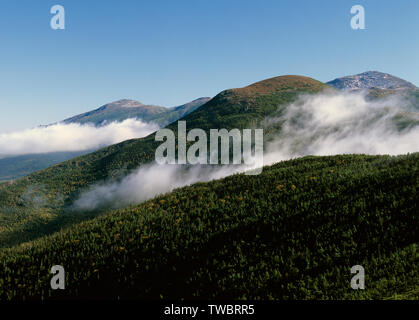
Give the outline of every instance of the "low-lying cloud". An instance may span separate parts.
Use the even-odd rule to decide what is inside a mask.
[[[392,96],[385,99],[371,101],[366,98],[365,93],[346,92],[316,94],[303,96],[287,107],[283,115],[276,118],[267,118],[264,122],[266,127],[281,124],[281,130],[267,146],[267,152],[265,158],[265,163],[271,163],[292,158],[308,155],[328,155],[353,153],[372,154],[386,154],[395,155],[419,151],[419,108],[400,96]]]
[[[81,195],[79,199],[75,201],[72,209],[83,210],[93,210],[103,208],[117,208],[144,201],[157,195],[166,193],[174,189],[195,183],[219,179],[230,175],[234,173],[243,172],[246,167],[238,165],[229,165],[213,167],[209,165],[205,166],[201,165],[194,166],[178,165],[161,165],[155,163],[147,165],[144,165],[131,174],[119,181],[97,184]]]
[[[329,92],[302,96],[288,106],[276,117],[265,118],[261,125],[266,129],[272,126],[280,128],[279,133],[272,137],[266,144],[264,156],[264,164],[269,165],[280,161],[307,155],[326,155],[355,153],[374,154],[402,154],[419,151],[419,107],[411,104],[401,97],[393,97],[369,102],[364,93]],[[142,167],[118,182],[104,183],[93,186],[79,197],[73,207],[77,209],[91,210],[103,207],[121,207],[146,200],[179,187],[202,181],[207,181],[220,178],[246,170],[246,166],[241,165],[207,166],[199,166],[187,167],[179,165],[163,165],[151,164]]]
[[[141,120],[135,119],[127,119],[120,122],[114,122],[108,123],[102,126],[96,126],[93,124],[84,124],[72,123],[68,124],[60,123],[9,133],[0,134],[0,155],[18,155],[68,151],[79,151],[95,149],[120,142],[130,139],[143,137],[155,131],[159,128],[156,124],[142,122]]]

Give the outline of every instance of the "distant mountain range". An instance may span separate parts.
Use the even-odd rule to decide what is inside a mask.
[[[338,89],[356,90],[361,89],[385,89],[396,90],[413,89],[417,89],[417,87],[411,83],[407,81],[394,76],[389,74],[376,71],[368,71],[363,73],[355,75],[347,76],[343,77],[327,82],[327,84]]]
[[[62,152],[56,152],[36,154],[32,154],[16,156],[5,157],[0,159],[0,182],[5,181],[17,179],[19,178],[61,162],[74,158],[78,156],[92,152],[93,150],[84,150],[86,151]]]

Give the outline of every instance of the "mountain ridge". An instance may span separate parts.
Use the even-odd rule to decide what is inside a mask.
[[[193,111],[211,99],[208,97],[202,97],[193,100],[182,105],[173,107],[165,107],[154,105],[147,105],[135,100],[129,99],[122,99],[108,103],[96,109],[70,117],[61,121],[63,123],[78,123],[82,124],[87,123],[92,123],[96,125],[100,125],[107,122],[120,121],[130,118],[137,118],[145,122],[153,122],[162,126],[166,125],[175,119],[179,114],[182,116]]]

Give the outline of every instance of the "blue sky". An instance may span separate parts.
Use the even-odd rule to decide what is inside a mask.
[[[305,75],[324,81],[369,70],[388,72],[419,85],[419,44],[417,35],[419,30],[419,0],[390,1],[368,0],[272,0],[239,0],[95,1],[57,0],[51,1],[9,0],[0,2],[0,111],[0,133],[53,122],[93,109],[109,102],[123,98],[135,99],[148,104],[175,106],[202,96],[213,96],[224,89],[243,86],[270,77],[287,74]],[[363,4],[366,12],[366,30],[351,30],[350,25],[350,8],[356,4]],[[52,30],[50,26],[50,8],[56,4],[63,5],[66,11],[66,30]]]

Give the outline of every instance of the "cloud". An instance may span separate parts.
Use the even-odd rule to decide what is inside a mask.
[[[394,96],[384,99],[369,101],[363,92],[330,92],[316,95],[309,95],[303,96],[287,107],[283,115],[276,118],[267,118],[264,122],[266,128],[275,124],[281,124],[281,130],[267,146],[267,152],[265,158],[265,163],[272,163],[306,155],[327,155],[357,153],[370,154],[386,154],[395,155],[419,151],[419,116],[418,109],[401,96]]]
[[[380,154],[401,154],[419,151],[419,116],[417,108],[401,97],[393,97],[382,100],[368,101],[364,93],[330,92],[302,96],[293,103],[287,106],[280,116],[266,118],[262,123],[263,127],[280,126],[280,131],[266,145],[263,161],[265,165],[306,155],[327,155],[351,153]],[[207,166],[163,165],[150,164],[141,167],[136,171],[117,182],[102,183],[91,187],[74,203],[74,208],[80,210],[89,210],[112,207],[116,208],[143,201],[176,188],[202,181],[217,179],[236,173],[245,171],[249,168],[243,165]]]
[[[142,166],[133,173],[128,175],[120,181],[108,183],[104,182],[93,186],[79,197],[75,202],[72,209],[81,210],[91,210],[103,208],[117,208],[149,199],[159,194],[163,194],[177,188],[195,183],[219,179],[245,170],[244,166],[233,165],[217,166],[207,166],[199,165],[195,166],[179,165],[160,165],[156,163],[146,165]]]
[[[159,129],[157,124],[145,123],[136,119],[128,119],[121,122],[112,122],[102,126],[96,126],[92,124],[83,124],[73,123],[69,124],[59,123],[53,125],[35,128],[9,133],[0,134],[0,155],[17,155],[54,152],[63,151],[79,151],[95,149],[120,142],[130,139],[143,137]]]

